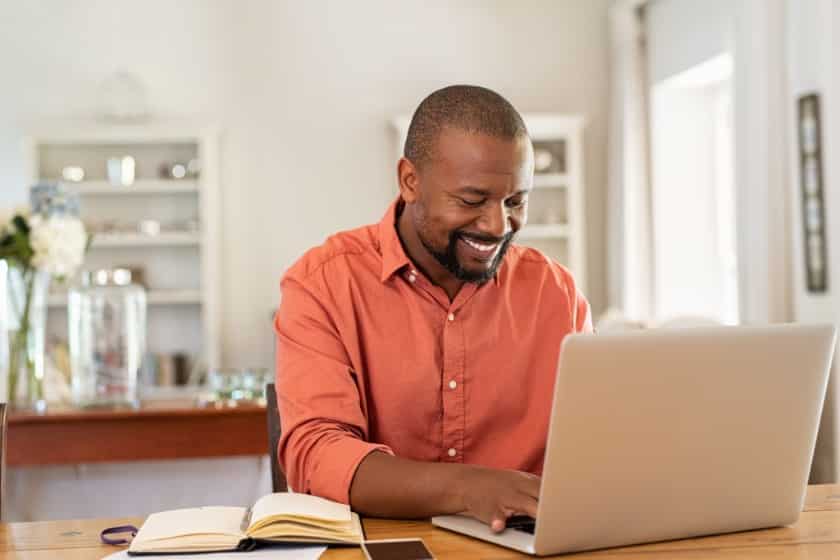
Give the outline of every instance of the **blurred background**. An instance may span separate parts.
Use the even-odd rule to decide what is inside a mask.
[[[279,300],[279,280],[283,271],[308,248],[321,243],[331,233],[378,220],[396,193],[396,136],[391,120],[410,113],[433,90],[454,83],[475,83],[498,90],[523,112],[559,112],[586,115],[587,203],[593,304],[601,311],[605,305],[604,199],[606,175],[606,127],[609,95],[607,1],[559,2],[280,2],[259,0],[254,2],[215,1],[157,2],[3,2],[2,12],[3,102],[0,111],[0,205],[25,202],[30,181],[20,144],[43,120],[94,119],[102,112],[102,88],[116,72],[129,72],[143,90],[150,125],[188,119],[193,128],[218,127],[218,266],[220,359],[230,364],[271,365],[273,340],[268,316]]]
[[[156,366],[138,375],[148,385],[180,385],[232,369],[250,368],[257,383],[271,375],[273,352],[272,313],[280,300],[279,277],[303,252],[337,231],[377,221],[396,194],[395,168],[407,120],[419,102],[433,90],[458,82],[486,86],[506,96],[525,116],[538,152],[530,229],[520,238],[569,266],[582,283],[600,331],[647,327],[836,320],[840,306],[834,285],[840,261],[837,184],[840,157],[840,5],[831,0],[465,0],[450,1],[110,0],[0,0],[0,209],[29,203],[32,184],[58,181],[78,201],[81,217],[95,238],[82,266],[93,273],[127,269],[146,292],[146,359]],[[77,466],[14,470],[13,519],[82,516],[85,508],[49,498],[60,485],[84,477],[102,485],[117,471]],[[67,351],[67,295],[53,282],[47,305],[47,353],[57,369]],[[834,386],[832,382],[812,477],[816,482],[836,479]],[[267,489],[265,464],[237,458],[240,478],[256,481],[245,489],[219,489],[214,503],[243,502]],[[201,465],[156,463],[142,472],[201,472],[210,481],[229,467],[204,460]],[[138,514],[171,506],[137,492],[130,512],[96,503],[97,514]]]

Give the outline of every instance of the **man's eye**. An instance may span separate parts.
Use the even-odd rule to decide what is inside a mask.
[[[516,199],[512,199],[507,201],[507,206],[510,208],[519,208],[523,207],[526,203],[526,199],[524,198],[520,198]]]
[[[474,200],[461,198],[459,199],[465,206],[472,207],[478,207],[484,204],[485,201],[483,199],[479,200]]]

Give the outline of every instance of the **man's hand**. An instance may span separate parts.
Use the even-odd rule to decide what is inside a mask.
[[[414,461],[388,455],[381,452],[373,452],[364,459],[357,470],[350,489],[350,503],[354,510],[369,516],[400,518],[423,518],[438,515],[459,513],[471,516],[487,524],[496,532],[503,531],[507,517],[524,514],[535,518],[541,478],[534,475],[517,471],[493,469],[471,465]]]
[[[463,501],[466,509],[461,513],[471,516],[489,525],[493,532],[501,532],[505,527],[507,518],[516,515],[526,515],[536,519],[538,498],[540,487],[540,478],[535,475],[518,471],[493,469],[470,466],[470,471],[464,473]]]

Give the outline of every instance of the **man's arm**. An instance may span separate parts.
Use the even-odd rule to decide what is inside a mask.
[[[391,453],[387,446],[370,443],[363,387],[365,381],[355,373],[337,328],[328,297],[312,281],[297,275],[287,275],[282,284],[283,290],[280,308],[275,317],[277,349],[276,391],[282,431],[278,449],[278,458],[290,486],[295,492],[308,493],[343,503],[349,503],[349,489],[356,467],[363,458],[374,450]]]
[[[450,463],[430,463],[409,460],[374,451],[360,463],[351,486],[350,501],[354,510],[370,516],[398,518],[418,518],[444,514],[464,513],[485,522],[496,532],[504,530],[506,518],[515,514],[536,517],[540,478],[529,473]]]

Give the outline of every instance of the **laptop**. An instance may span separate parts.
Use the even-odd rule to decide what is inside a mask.
[[[433,517],[434,525],[534,555],[557,554],[794,524],[802,508],[835,344],[835,327],[828,325],[782,325],[778,326],[664,329],[633,333],[567,336],[563,343],[558,368],[536,521],[495,534],[484,523],[457,515]]]

